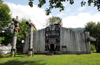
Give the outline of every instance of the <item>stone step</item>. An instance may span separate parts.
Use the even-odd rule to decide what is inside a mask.
[[[47,53],[47,55],[53,55],[53,53]]]
[[[53,55],[55,53],[53,52],[48,52],[47,55]]]

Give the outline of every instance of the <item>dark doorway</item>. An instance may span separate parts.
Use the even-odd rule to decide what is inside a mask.
[[[50,50],[53,51],[54,51],[54,44],[51,44],[50,46]]]

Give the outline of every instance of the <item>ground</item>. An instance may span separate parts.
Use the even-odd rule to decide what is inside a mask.
[[[79,55],[75,54],[66,54],[56,55],[48,56],[44,54],[35,54],[34,57],[28,57],[27,54],[17,54],[16,57],[10,57],[9,54],[5,56],[2,57],[4,58],[0,58],[0,65],[100,65],[100,53],[92,53],[90,54],[77,54]]]

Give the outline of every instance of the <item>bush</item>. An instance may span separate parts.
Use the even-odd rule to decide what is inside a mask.
[[[0,54],[0,58],[3,58],[4,56],[4,54]]]
[[[91,51],[95,51],[96,50],[94,45],[92,43],[91,45]]]
[[[10,54],[0,54],[0,58],[9,57],[10,57]]]

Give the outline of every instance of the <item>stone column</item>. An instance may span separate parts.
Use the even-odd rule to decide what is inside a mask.
[[[89,55],[91,53],[91,49],[90,40],[90,33],[89,32],[85,32],[86,36],[86,50]]]
[[[11,56],[15,56],[16,48],[17,39],[18,29],[19,24],[18,17],[17,15],[16,20],[14,17],[13,19],[15,27],[14,30],[13,36],[12,47],[11,52]]]

